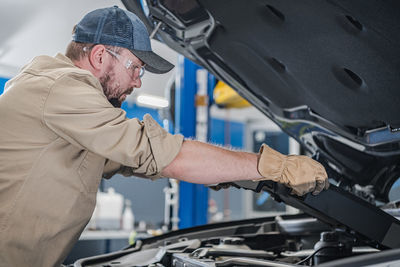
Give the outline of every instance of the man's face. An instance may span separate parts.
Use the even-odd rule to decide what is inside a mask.
[[[142,65],[139,59],[134,56],[133,54],[126,50],[122,50],[119,58],[115,58],[111,53],[109,56],[109,63],[106,68],[107,68],[103,75],[99,79],[101,84],[103,88],[104,93],[111,104],[115,107],[120,107],[127,96],[133,92],[134,88],[141,88],[141,79],[138,75],[138,69],[135,73],[125,67],[125,62],[129,60],[138,66]]]

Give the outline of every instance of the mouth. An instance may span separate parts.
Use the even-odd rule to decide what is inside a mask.
[[[122,103],[127,97],[129,95],[133,92],[133,88],[129,88],[131,89],[128,89],[124,92],[123,92],[119,98],[119,101]]]

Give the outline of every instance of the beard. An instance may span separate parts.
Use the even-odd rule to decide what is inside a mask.
[[[108,72],[99,78],[100,84],[102,85],[103,91],[108,100],[114,107],[119,108],[121,107],[122,103],[123,102],[119,101],[119,97],[114,93],[117,91],[115,87],[119,87],[119,84],[117,83],[114,88],[112,85],[113,82],[111,78],[110,72]]]

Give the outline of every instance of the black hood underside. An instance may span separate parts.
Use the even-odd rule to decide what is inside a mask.
[[[200,1],[220,25],[209,40],[210,49],[221,57],[232,70],[239,75],[246,87],[251,88],[255,95],[267,97],[269,101],[281,109],[292,109],[305,105],[322,117],[345,129],[361,131],[389,126],[393,128],[400,128],[399,104],[400,100],[400,3],[396,1],[347,1],[252,1],[244,5],[242,1],[231,1],[217,5],[214,1]]]
[[[400,68],[400,1],[345,0],[325,1],[285,1],[263,0],[243,2],[239,0],[217,1],[210,0],[188,1],[165,1],[161,0],[149,5],[153,19],[165,22],[167,27],[159,31],[166,42],[173,41],[175,47],[179,44],[183,53],[193,59],[209,65],[219,64],[234,74],[234,78],[253,93],[260,100],[264,99],[281,109],[291,109],[300,107],[305,105],[320,116],[344,129],[363,131],[389,126],[393,129],[400,128],[399,104]],[[201,40],[206,42],[203,48],[200,44]]]
[[[173,49],[206,68],[218,78],[226,82],[303,146],[311,154],[326,167],[331,178],[351,186],[357,184],[364,186],[373,185],[376,199],[386,201],[390,187],[400,175],[400,86],[400,1],[350,0],[313,1],[263,0],[246,1],[236,0],[200,0],[170,1],[164,0],[146,1],[149,13],[145,16],[139,2],[134,0],[122,0],[128,9],[140,14],[147,24],[149,31],[157,29],[156,37]]]

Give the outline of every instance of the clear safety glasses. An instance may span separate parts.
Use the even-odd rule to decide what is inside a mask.
[[[132,60],[128,59],[127,58],[125,62],[123,62],[123,57],[115,52],[111,50],[106,48],[106,51],[116,58],[128,71],[132,79],[135,80],[139,78],[142,78],[145,72],[145,66],[141,66],[133,64]]]

